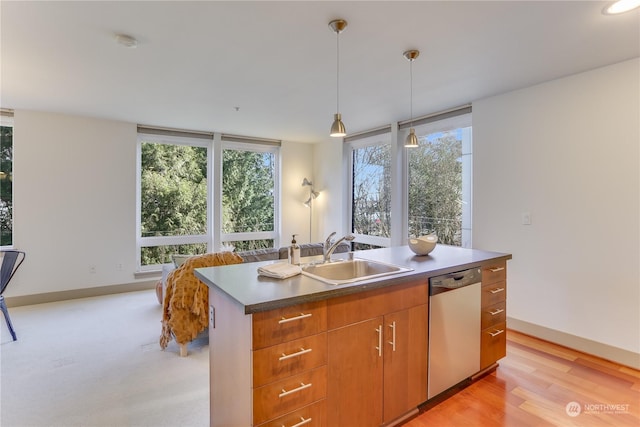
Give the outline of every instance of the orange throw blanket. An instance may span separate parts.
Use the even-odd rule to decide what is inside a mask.
[[[165,349],[173,336],[178,344],[185,344],[196,338],[198,334],[208,328],[208,307],[209,303],[208,294],[208,287],[195,276],[194,269],[198,268],[234,264],[242,263],[243,259],[234,252],[217,252],[191,257],[168,275],[165,294],[163,304],[162,333],[160,337],[160,347]]]

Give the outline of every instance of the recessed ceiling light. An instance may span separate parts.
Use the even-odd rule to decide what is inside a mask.
[[[137,46],[137,41],[134,37],[124,34],[116,34],[115,37],[117,43],[125,47],[130,48],[136,48]]]
[[[603,9],[603,14],[610,15],[619,14],[627,12],[639,7],[640,5],[640,0],[618,0]]]

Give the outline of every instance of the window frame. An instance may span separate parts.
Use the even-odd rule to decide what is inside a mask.
[[[429,120],[424,123],[414,126],[415,132],[418,138],[436,133],[468,128],[465,132],[466,137],[462,142],[462,151],[461,155],[462,171],[462,196],[463,206],[462,210],[461,239],[461,247],[468,248],[472,248],[472,230],[473,184],[473,165],[472,114],[471,111],[456,115],[445,114],[444,118],[433,120]],[[404,161],[404,192],[405,196],[403,201],[406,214],[404,216],[404,236],[409,237],[409,227],[408,223],[409,207],[408,187],[409,173],[409,158],[410,154],[406,154]],[[408,129],[403,129],[401,133],[400,137],[405,138],[408,133]]]
[[[198,147],[207,149],[207,192],[211,194],[211,186],[212,140],[196,138],[139,132],[137,135],[136,166],[137,171],[136,176],[136,263],[138,271],[142,272],[151,271],[157,271],[162,264],[153,264],[142,266],[141,261],[141,251],[143,247],[196,244],[206,244],[209,252],[212,248],[211,229],[211,197],[207,196],[207,217],[206,230],[205,234],[171,236],[159,236],[143,237],[141,220],[142,216],[141,208],[142,148],[142,143],[151,143]]]
[[[281,183],[281,141],[226,135],[215,133],[202,133],[160,128],[150,128],[139,126],[136,147],[136,267],[138,273],[158,272],[163,264],[141,265],[141,251],[143,247],[195,244],[206,244],[208,252],[222,250],[224,241],[273,239],[274,247],[279,247],[281,227],[280,191]],[[142,237],[141,213],[141,161],[143,142],[202,147],[207,149],[207,214],[206,233],[195,235]],[[267,152],[274,154],[274,230],[268,232],[222,233],[222,153],[224,149],[240,149],[244,151]]]
[[[392,191],[396,184],[397,169],[395,159],[397,151],[393,136],[392,128],[390,127],[349,137],[345,139],[345,158],[347,166],[348,176],[348,189],[347,194],[348,200],[346,204],[348,207],[348,231],[355,236],[354,243],[384,247],[392,246],[395,233],[393,218],[395,214],[394,205],[398,204],[396,203],[394,195],[398,192]],[[390,157],[390,172],[391,180],[390,185],[392,190],[390,214],[390,235],[388,238],[357,233],[353,232],[353,212],[354,208],[353,203],[353,193],[354,189],[353,176],[353,155],[354,151],[363,148],[384,145],[389,145]]]
[[[404,141],[412,127],[416,130],[416,134],[428,133],[456,129],[460,127],[468,127],[468,139],[466,144],[463,140],[463,191],[463,200],[468,199],[467,205],[463,207],[462,222],[462,247],[468,248],[472,246],[473,172],[472,108],[470,104],[452,109],[402,122],[393,123],[387,126],[344,137],[343,159],[346,166],[344,170],[345,180],[348,184],[345,200],[348,212],[343,221],[347,230],[353,230],[353,149],[369,145],[373,145],[372,141],[380,135],[387,132],[391,147],[391,235],[389,239],[381,239],[376,236],[356,235],[354,242],[386,247],[407,245],[409,236],[409,159],[408,148],[404,148]],[[401,221],[396,220],[401,217]]]
[[[0,112],[0,126],[5,127],[9,127],[13,128],[12,135],[12,151],[15,147],[14,140],[15,131],[14,120],[14,115],[13,110],[2,109]],[[5,250],[14,249],[14,222],[13,212],[12,210],[11,222],[12,226],[11,235],[11,245],[1,245],[0,249]],[[12,184],[11,198],[12,208],[13,206],[15,192]],[[13,156],[11,160],[12,168],[11,166],[12,171],[11,175],[13,176],[13,168],[15,167]]]
[[[253,142],[228,141],[222,140],[218,145],[219,149],[216,152],[217,156],[215,177],[218,177],[216,191],[218,203],[216,203],[216,215],[214,215],[214,241],[221,245],[225,242],[253,240],[273,240],[275,249],[279,247],[280,233],[280,145],[264,144]],[[274,157],[274,218],[273,231],[248,232],[222,233],[223,205],[222,207],[223,194],[223,172],[222,168],[223,164],[223,152],[226,150],[249,151],[261,153],[271,153]]]

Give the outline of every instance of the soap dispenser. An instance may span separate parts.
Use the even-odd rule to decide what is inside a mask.
[[[291,245],[289,249],[289,262],[292,264],[296,264],[296,265],[300,263],[300,248],[295,239],[295,236],[298,234],[293,234],[292,237]]]

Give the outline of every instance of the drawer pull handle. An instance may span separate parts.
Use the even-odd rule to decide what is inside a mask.
[[[501,292],[505,290],[505,288],[497,288],[490,290],[491,295],[492,294],[495,294]]]
[[[313,316],[312,315],[312,313],[300,313],[300,315],[298,316],[293,317],[289,318],[282,317],[280,321],[279,319],[279,324],[283,324],[289,322],[299,320]]]
[[[490,268],[490,271],[494,273],[501,271],[502,271],[506,268],[502,267],[498,267],[494,268]]]
[[[301,382],[299,387],[295,388],[291,390],[287,391],[283,388],[282,391],[279,395],[280,398],[284,397],[291,394],[299,392],[312,386],[312,383],[305,384]]]
[[[487,332],[492,336],[490,337],[495,337],[505,332],[503,331],[505,330],[497,330],[493,332]]]
[[[286,355],[288,354],[282,353],[282,357],[279,357],[279,361],[281,361],[300,356],[307,353],[311,352],[312,350],[311,348],[307,349],[303,348],[300,348],[300,351],[293,353]]]
[[[304,425],[307,424],[312,421],[312,418],[309,418],[305,419],[305,418],[301,416],[300,419],[302,420],[296,424],[291,426],[292,427],[299,427]],[[283,423],[282,427],[286,427]]]
[[[495,309],[497,310],[493,310],[491,311],[490,309],[489,313],[493,316],[494,316],[503,312],[504,312],[504,309]]]
[[[378,356],[381,357],[382,355],[382,325],[378,325],[380,326],[374,330],[378,333],[378,346],[374,348],[377,350],[378,350]]]

